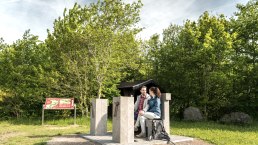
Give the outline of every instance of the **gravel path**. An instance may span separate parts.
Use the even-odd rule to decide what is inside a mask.
[[[100,144],[93,142],[90,141],[83,138],[79,135],[63,135],[65,136],[61,136],[53,137],[49,142],[48,140],[47,145],[100,145]],[[202,140],[196,139],[192,140],[194,141],[189,141],[174,143],[177,145],[213,145]],[[157,145],[168,145],[166,144],[154,144]]]

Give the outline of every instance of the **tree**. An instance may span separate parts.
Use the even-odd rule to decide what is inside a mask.
[[[163,31],[163,41],[159,43],[159,48],[154,57],[157,63],[157,73],[156,75],[162,86],[168,91],[174,94],[174,111],[178,112],[182,112],[185,107],[192,106],[197,106],[201,107],[204,114],[207,118],[216,118],[219,114],[214,113],[228,104],[228,97],[232,89],[231,85],[232,83],[230,75],[232,69],[230,60],[233,52],[232,45],[234,39],[234,35],[229,33],[229,23],[223,15],[217,16],[210,16],[208,12],[205,12],[198,20],[197,22],[187,20],[183,27],[172,25]]]
[[[40,112],[44,96],[48,95],[47,87],[48,81],[47,83],[48,77],[46,74],[45,70],[49,64],[46,53],[46,47],[39,41],[37,36],[30,34],[29,30],[24,33],[23,38],[17,41],[11,45],[4,47],[0,54],[0,79],[2,83],[0,85],[1,90],[8,94],[8,98],[4,98],[1,103],[5,104],[5,108],[2,110],[4,114],[8,112],[12,115],[17,117],[30,115],[37,114]]]
[[[250,111],[253,110],[257,110],[258,106],[258,92],[257,88],[258,84],[258,64],[257,66],[258,58],[258,24],[257,26],[258,20],[258,2],[255,0],[251,0],[245,5],[237,4],[238,11],[235,13],[235,17],[231,18],[232,26],[232,32],[236,33],[237,41],[235,41],[234,46],[235,53],[233,58],[234,60],[234,72],[235,76],[234,81],[234,90],[233,95],[235,96],[232,100],[232,107],[240,111],[249,112],[253,112],[253,115],[257,115],[258,113],[257,111]]]
[[[54,32],[52,33],[48,32],[48,37],[46,41],[47,46],[51,49],[51,58],[56,64],[56,69],[60,76],[56,88],[62,92],[62,90],[69,90],[69,92],[64,92],[59,95],[66,96],[80,96],[78,100],[80,105],[80,110],[82,111],[88,108],[90,98],[97,96],[98,98],[103,97],[118,96],[117,84],[130,73],[125,69],[130,68],[134,69],[138,66],[137,62],[139,49],[138,48],[139,43],[134,36],[142,29],[136,27],[135,24],[140,20],[139,15],[139,11],[142,5],[140,1],[130,4],[126,4],[119,0],[105,0],[82,7],[76,3],[69,11],[65,10],[62,18],[57,19],[54,24]]]

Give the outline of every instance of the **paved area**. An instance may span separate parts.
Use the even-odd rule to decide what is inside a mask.
[[[104,136],[100,136],[84,135],[80,135],[84,138],[91,141],[104,145],[124,145],[119,143],[114,143],[112,140],[112,134],[110,133]],[[168,141],[162,140],[158,140],[146,141],[146,139],[142,138],[135,138],[134,143],[126,144],[129,145],[147,145],[162,144],[166,144],[167,142]],[[172,142],[174,143],[190,141],[193,141],[193,138],[181,136],[173,135],[170,136]]]
[[[84,139],[86,138],[82,138],[80,135],[76,135],[72,134],[73,135],[66,135],[54,137],[46,143],[48,144],[46,145],[102,145],[94,142],[92,142],[91,141]]]
[[[83,135],[73,134],[71,135],[65,135],[53,137],[52,139],[47,142],[47,145],[100,145],[102,144],[85,138],[89,137],[89,135]],[[181,136],[179,139],[179,136],[171,136],[174,141],[175,144],[178,145],[213,145],[202,140],[196,139],[190,140],[186,139],[186,137],[181,138]],[[152,145],[150,144],[157,145],[167,145],[166,142],[167,141],[156,141],[148,142],[143,139],[136,139],[134,144],[144,145],[145,144]],[[106,138],[107,144],[115,144],[109,139],[113,137],[102,136],[101,138],[100,136],[102,142],[104,142]],[[117,143],[116,145],[118,145]]]

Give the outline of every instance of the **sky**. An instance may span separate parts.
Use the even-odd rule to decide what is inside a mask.
[[[0,0],[0,37],[2,37],[6,43],[11,43],[17,40],[22,38],[22,36],[26,30],[30,29],[31,34],[39,36],[39,39],[43,41],[47,36],[47,29],[53,32],[53,24],[54,20],[63,15],[64,8],[72,8],[75,2],[79,3],[81,5],[89,4],[98,0]],[[171,24],[183,25],[186,20],[188,19],[193,21],[198,19],[203,12],[207,11],[212,14],[215,15],[223,14],[229,18],[237,11],[236,4],[246,4],[249,0],[142,0],[143,6],[140,14],[141,20],[138,25],[144,28],[142,32],[137,36],[145,40],[155,33],[159,34]],[[122,0],[126,3],[131,3],[136,0]]]

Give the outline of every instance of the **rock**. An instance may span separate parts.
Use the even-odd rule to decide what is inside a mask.
[[[191,121],[199,121],[203,120],[202,114],[201,113],[199,109],[195,107],[189,107],[185,109],[184,112],[184,120]]]
[[[232,113],[224,115],[220,120],[221,123],[226,123],[241,124],[252,124],[253,120],[252,119],[248,114],[241,112],[232,112]]]

